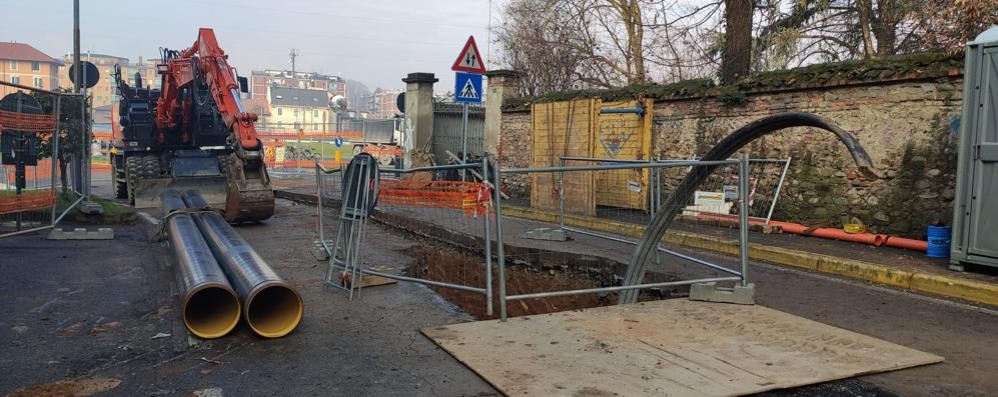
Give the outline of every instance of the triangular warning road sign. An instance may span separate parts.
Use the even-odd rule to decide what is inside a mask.
[[[452,67],[452,71],[460,71],[481,74],[486,72],[484,61],[481,56],[474,39],[473,36],[469,36],[468,40],[459,54]]]
[[[479,98],[479,95],[475,88],[474,84],[473,84],[471,79],[467,79],[463,87],[457,96],[464,98],[475,99]]]

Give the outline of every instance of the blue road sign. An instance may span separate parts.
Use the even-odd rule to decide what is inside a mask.
[[[338,148],[342,147],[343,143],[343,139],[341,137],[337,137],[334,139],[334,143],[337,148]]]
[[[463,103],[482,103],[482,75],[462,72],[456,72],[455,77],[455,97],[454,102]]]

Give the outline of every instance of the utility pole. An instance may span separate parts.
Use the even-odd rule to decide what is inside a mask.
[[[296,69],[295,62],[296,58],[299,54],[299,50],[295,48],[291,48],[289,51],[289,55],[291,66],[291,88],[297,89],[296,76]],[[293,124],[294,125],[298,124],[298,119],[296,115]],[[300,103],[300,99],[295,102],[296,107]]]
[[[85,72],[81,64],[80,39],[79,4],[79,0],[74,0],[74,35],[73,42],[74,52],[73,56],[74,70],[74,92],[81,94],[81,147],[79,151],[73,155],[70,164],[74,190],[85,198],[79,209],[85,214],[98,214],[103,213],[103,207],[89,199],[91,182],[90,167],[91,162],[90,151],[90,144],[91,140],[88,103],[86,95]]]
[[[295,81],[296,75],[295,59],[299,54],[299,50],[292,47],[289,51],[289,55],[291,66],[292,75],[291,76],[291,85],[293,88],[297,88],[297,85]]]
[[[74,93],[80,93],[83,85],[82,68],[80,64],[80,34],[79,11],[79,0],[74,0],[73,5],[74,26],[73,31],[73,41],[74,87]],[[83,160],[78,154],[73,153],[70,158],[69,171],[71,172],[73,189],[79,193],[83,192],[82,179],[82,164]],[[85,99],[81,95],[81,99],[84,103],[81,108],[85,107]],[[86,120],[81,120],[81,127]]]

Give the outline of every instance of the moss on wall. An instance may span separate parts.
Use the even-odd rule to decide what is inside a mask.
[[[869,60],[859,60],[820,64],[791,69],[754,73],[729,86],[717,86],[712,79],[686,80],[668,84],[641,84],[605,90],[580,90],[554,93],[538,96],[505,99],[503,109],[508,111],[525,110],[533,103],[554,102],[580,98],[601,98],[605,100],[623,100],[649,98],[663,100],[708,96],[717,98],[727,105],[737,105],[746,102],[746,92],[756,92],[872,82],[919,76],[943,76],[960,72],[963,61],[963,53],[919,53],[907,55]]]

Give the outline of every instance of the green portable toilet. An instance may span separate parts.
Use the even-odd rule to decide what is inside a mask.
[[[962,270],[965,264],[973,264],[998,267],[998,188],[998,25],[982,33],[973,41],[968,43],[966,53],[963,104],[959,142],[959,151],[950,258],[951,269]]]

